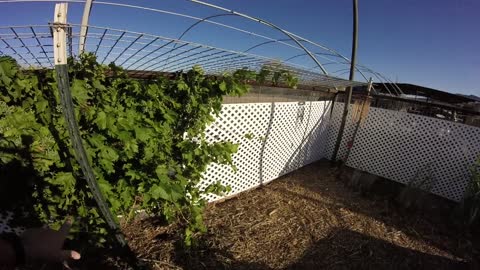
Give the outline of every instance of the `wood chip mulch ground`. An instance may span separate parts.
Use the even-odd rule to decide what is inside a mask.
[[[257,189],[246,192],[226,201],[209,205],[205,214],[205,221],[208,227],[208,233],[204,235],[200,244],[187,252],[181,246],[175,225],[167,226],[153,219],[136,220],[123,226],[131,247],[138,257],[153,269],[479,269],[479,241],[467,232],[451,226],[448,219],[440,219],[424,212],[404,211],[389,199],[371,194],[361,194],[346,186],[339,178],[339,169],[324,161],[320,161],[298,170]]]

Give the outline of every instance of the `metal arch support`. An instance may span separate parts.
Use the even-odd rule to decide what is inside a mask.
[[[79,41],[79,48],[78,55],[81,55],[85,50],[86,41],[86,37],[88,33],[88,26],[91,9],[93,0],[86,0],[84,8],[84,10],[82,18],[80,34]]]
[[[235,14],[227,13],[221,13],[223,14],[218,14],[209,16],[202,19],[196,22],[190,26],[182,33],[178,39],[179,40],[181,40],[186,33],[187,33],[193,28],[199,24],[208,20],[212,18],[215,18],[225,16],[231,16]]]
[[[379,83],[381,83],[385,88],[389,94],[393,95],[391,91],[390,91],[388,87],[383,81],[386,78],[382,78],[381,74],[377,72],[376,72],[369,68],[361,65],[357,65],[357,66],[362,68],[363,69],[367,72],[376,77],[377,80],[378,78]],[[398,94],[395,89],[393,89],[396,95]]]
[[[96,0],[94,4],[115,6],[145,10],[167,14],[191,19],[196,20],[201,20],[201,18],[184,14],[163,10],[152,8],[144,7],[136,5],[125,4],[121,3],[100,1]],[[266,36],[228,25],[208,20],[205,20],[205,22],[223,27],[244,33],[250,35],[269,40],[276,40],[272,38],[267,36]],[[292,36],[305,42],[333,53],[347,61],[351,61],[347,58],[336,51],[321,44],[312,41],[302,37],[290,32],[287,32]],[[224,8],[213,5],[199,1],[189,0],[188,1],[208,6],[219,10],[230,11]],[[58,2],[58,0],[15,0],[15,2]],[[74,3],[79,3],[83,4],[86,2],[82,0],[63,0],[63,2]],[[302,48],[283,42],[278,42],[282,44],[297,49],[302,50]],[[0,3],[6,3],[12,1],[0,0]],[[249,17],[248,15],[242,14],[243,15]]]
[[[288,61],[299,57],[307,55],[306,53],[300,53],[302,54],[295,55],[289,58],[284,60],[284,61]],[[320,55],[324,55],[338,57],[338,55],[336,55],[328,53],[320,53],[318,52],[313,54]],[[259,47],[257,46],[255,46],[250,49],[253,49],[255,47]],[[338,63],[342,64],[339,62],[338,62]],[[322,64],[325,65],[325,64],[326,63]]]
[[[293,35],[290,32],[286,31],[279,27],[274,24],[264,20],[241,13],[231,10],[226,9],[215,5],[196,0],[189,0],[189,1],[203,5],[211,7],[225,11],[234,15],[235,15],[266,25],[277,30],[281,32],[291,39],[308,54],[312,59],[319,67],[325,75],[328,75],[328,72],[326,70],[314,55]]]
[[[380,76],[381,74],[374,71],[366,67],[363,67],[363,69],[364,69],[371,74],[376,77],[379,81],[385,88],[389,94],[393,95],[388,86],[382,81],[386,80]],[[395,95],[399,95],[398,94],[395,88],[393,88],[394,91],[392,92],[395,92]]]
[[[388,89],[388,87],[382,82],[381,81],[383,80],[393,85],[393,89],[396,93],[398,89],[398,91],[400,94],[404,94],[404,93],[398,85],[394,82],[382,74],[371,69],[365,66],[360,65],[356,65],[360,67],[361,67],[368,72],[374,75],[384,86],[390,94],[392,94]]]
[[[288,39],[283,39],[271,40],[263,42],[262,42],[251,47],[244,51],[244,53],[248,52],[255,48],[257,48],[264,45],[277,42],[291,41],[293,39]],[[304,52],[304,53],[299,54],[291,57],[285,60],[282,60],[285,62],[298,57],[303,56],[308,56],[308,54]],[[335,54],[329,53],[323,53],[317,52],[312,54],[319,55],[323,55],[337,57],[342,57],[340,56]],[[306,41],[303,39],[297,39],[300,41]],[[331,60],[327,58],[325,58],[328,60]]]
[[[380,73],[376,72],[374,73],[376,73],[382,78],[389,83],[392,84],[394,89],[397,88],[395,89],[401,94],[399,95],[404,94],[404,93],[398,85],[390,79],[384,75]]]
[[[116,6],[130,8],[138,9],[161,13],[192,19],[198,21],[203,19],[198,17],[175,12],[152,8],[135,5],[119,3],[115,2],[95,1],[95,4],[102,5]],[[244,33],[250,35],[269,40],[276,40],[272,38],[267,36],[266,36],[228,25],[208,20],[205,20],[205,22],[223,27]],[[310,41],[294,34],[289,32],[293,36],[300,39],[313,45],[329,51],[336,54],[341,57],[346,59],[348,62],[348,59],[341,55],[337,52],[320,44]],[[15,0],[15,2],[52,2],[56,3],[59,0]],[[83,0],[62,0],[63,2],[72,3],[79,3],[83,4],[86,2]],[[298,47],[284,42],[278,42],[284,45],[289,46],[293,48],[301,50],[302,49]],[[12,0],[0,0],[0,3],[5,3],[12,2]]]
[[[230,13],[225,13],[213,15],[206,17],[205,17],[188,27],[178,38],[178,40],[182,40],[185,34],[186,34],[193,28],[203,22],[209,21],[210,19],[219,17],[228,16],[237,16],[239,15],[234,13],[228,12]],[[246,53],[253,49],[267,44],[274,43],[282,41],[291,41],[291,40],[295,41],[295,40],[291,38],[286,38],[288,39],[283,39],[271,40],[260,43],[251,47],[244,51],[244,53]],[[333,56],[337,56],[337,55],[322,53],[314,53],[316,54]],[[175,43],[174,47],[167,53],[169,53],[175,50],[177,44]],[[167,64],[168,66],[168,62],[167,61],[162,67],[162,70]],[[300,55],[308,55],[308,51],[304,53]],[[284,60],[281,62],[285,62],[289,60]],[[304,39],[299,39],[300,42]]]
[[[384,83],[382,78],[375,72],[367,68],[367,72],[376,77],[379,81],[384,87],[390,95],[398,95],[396,91],[394,90],[396,89],[392,89],[395,91],[393,91],[394,93],[391,92],[388,86]]]
[[[251,56],[256,57],[260,59],[271,61],[275,61],[275,59],[263,56],[246,53],[238,52],[240,51],[229,50],[208,45],[198,44],[200,43],[191,42],[179,41],[175,39],[165,37],[138,32],[132,31],[127,31],[120,29],[100,27],[94,26],[89,27],[102,30],[106,30],[101,34],[97,34],[103,37],[106,31],[115,31],[121,33],[113,36],[118,37],[122,34],[133,34],[136,36],[142,34],[146,37],[154,38],[158,38],[169,42],[167,44],[174,42],[176,42],[187,45],[200,45],[204,48],[208,49],[212,48],[216,50],[221,51],[228,53],[232,53],[240,55]],[[149,52],[150,54],[155,52],[159,49],[163,48],[166,45],[162,45],[153,51]],[[294,66],[302,68],[306,68],[305,66],[293,65]],[[78,24],[70,24],[73,26],[81,26]],[[115,42],[118,39],[109,39]],[[142,66],[146,64],[145,62]],[[142,56],[144,57],[148,55]]]
[[[327,62],[323,63],[324,66],[336,64],[340,64],[337,62]],[[315,65],[316,66],[313,66],[306,71],[311,71],[319,67]],[[331,74],[335,74],[337,72],[331,72]],[[287,61],[289,60],[285,60],[283,61]]]
[[[297,38],[303,41],[333,53],[343,58],[347,61],[349,61],[349,59],[334,50],[327,47],[318,43],[311,41],[295,34],[282,29],[277,29],[276,26],[266,21],[241,13],[216,5],[208,3],[198,0],[187,0],[187,1],[206,6],[216,9],[224,11],[255,21],[269,26],[281,31],[282,33],[286,34],[290,39],[295,41],[294,37],[295,38]],[[304,47],[300,45],[301,49],[304,49]]]
[[[389,88],[385,83],[385,82],[388,83],[388,79],[387,81],[384,77],[382,77],[380,73],[372,71],[371,73],[380,81],[381,81],[385,88],[391,95],[392,93],[389,89]],[[400,94],[395,87],[392,86],[392,89],[395,95],[400,95]]]
[[[354,79],[356,64],[355,65],[356,59],[356,55],[358,39],[358,0],[353,0],[353,22],[352,45],[352,50],[350,64],[350,69],[349,80],[353,81]],[[349,112],[349,107],[351,102],[353,89],[352,87],[348,87],[347,92],[347,98],[344,103],[344,107],[342,119],[339,130],[332,158],[336,162],[338,155],[338,153],[343,136],[347,117]]]
[[[179,36],[177,40],[181,40],[183,37],[185,35],[193,28],[203,22],[208,21],[210,20],[208,19],[225,16],[231,16],[235,14],[227,13],[221,13],[223,14],[218,14],[205,17],[198,21],[194,23],[190,26]],[[166,53],[169,54],[169,58],[170,56],[171,51],[172,52],[176,49],[177,43],[175,43],[172,49]],[[163,61],[164,63],[162,67],[161,67],[163,70],[165,66],[169,64],[169,62],[165,61]]]
[[[321,63],[318,60],[303,44],[292,35],[288,32],[273,24],[269,22],[263,20],[248,16],[243,16],[239,14],[237,15],[248,18],[271,27],[281,32],[287,36],[292,40],[305,51],[318,66],[325,75],[328,75],[328,73]],[[232,13],[237,14],[234,10]]]
[[[356,63],[356,58],[358,39],[358,0],[353,0],[353,31],[352,46],[352,50],[350,63],[351,65],[350,69],[349,80],[352,81],[354,80],[355,71]],[[350,100],[348,100],[347,105],[350,104]],[[349,109],[346,106],[347,110]],[[349,93],[350,95],[351,97],[351,93]]]
[[[54,61],[56,74],[56,78],[60,95],[60,101],[67,126],[70,140],[71,140],[76,159],[87,182],[90,190],[104,219],[108,225],[111,231],[115,236],[121,247],[127,247],[126,242],[108,206],[96,180],[81,138],[77,121],[75,117],[74,108],[70,87],[68,72],[67,55],[67,32],[68,28],[67,21],[67,3],[59,3],[55,5],[54,24],[53,22]]]
[[[251,47],[244,51],[244,53],[248,52],[253,49],[261,46],[264,45],[272,43],[279,41],[281,40],[272,40],[270,41],[266,41],[255,45]]]
[[[369,69],[360,65],[355,65],[355,69],[364,79],[367,83],[369,81],[363,72],[359,67],[361,67],[368,71],[369,71]],[[347,68],[343,69],[337,70],[331,73],[334,74],[335,74],[341,71],[346,71],[348,72],[341,73],[339,76],[343,75],[350,72],[350,68]],[[347,62],[343,62],[345,63],[340,62],[336,61],[338,62],[328,62],[323,64],[323,65],[338,64],[345,65],[350,63]],[[310,71],[318,66],[314,66],[309,69]],[[284,61],[287,61],[293,59],[291,58],[288,59]],[[372,85],[372,89],[375,90],[373,87]],[[293,57],[294,58],[298,56]],[[304,55],[306,54],[301,54]],[[302,55],[297,55],[300,56]],[[372,73],[371,71],[370,73]]]
[[[326,55],[330,56],[339,57],[345,60],[345,62],[344,63],[336,61],[337,62],[333,62],[323,63],[324,66],[329,65],[334,63],[341,64],[349,64],[350,60],[349,59],[344,57],[341,55],[333,53],[329,54],[330,53],[321,53],[318,52],[313,54],[320,55]],[[361,65],[355,65],[355,70],[360,73],[360,74],[364,79],[364,80],[368,82],[368,79],[359,67]],[[286,62],[295,58],[307,55],[306,53],[302,53],[291,57],[284,60],[282,61]],[[310,71],[318,66],[315,66],[309,69]],[[349,70],[349,68],[347,69],[343,69],[345,70]],[[336,71],[332,73],[335,73],[339,71]],[[336,60],[332,60],[330,61],[334,61]]]
[[[251,47],[244,51],[245,53],[248,52],[253,49],[267,44],[278,42],[290,41],[293,39],[287,38],[289,39],[284,39],[270,40],[263,42],[262,42]],[[299,39],[299,41],[303,41],[303,39]],[[304,55],[308,55],[305,53],[301,54]]]
[[[396,94],[397,90],[399,90],[401,94],[402,93],[401,89],[397,85],[387,78],[386,78],[380,73],[376,72],[365,66],[361,65],[355,65],[355,70],[360,73],[365,80],[368,81],[366,77],[363,72],[367,72],[376,77],[389,93],[389,94],[393,94],[392,93],[389,89],[389,87],[382,81],[386,81],[389,82],[398,88],[396,90],[394,86],[393,89]],[[342,71],[346,71],[348,72],[343,72],[338,76],[343,75],[349,72],[349,68],[348,68],[337,70],[331,73],[335,74]],[[376,91],[376,89],[375,89],[372,84],[372,90]],[[338,63],[341,64],[349,64],[347,63]],[[316,67],[311,67],[314,68]]]

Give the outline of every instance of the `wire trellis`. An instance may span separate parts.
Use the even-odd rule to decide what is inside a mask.
[[[105,64],[114,63],[125,68],[130,74],[139,75],[154,72],[176,72],[189,69],[194,65],[200,65],[208,74],[220,74],[244,68],[257,71],[264,68],[274,72],[278,70],[286,70],[298,77],[304,85],[327,87],[341,87],[361,85],[361,82],[354,82],[343,79],[308,71],[307,67],[288,62],[280,62],[274,59],[254,54],[224,49],[202,44],[143,33],[95,26],[90,25],[86,40],[86,51],[94,53],[100,63]],[[24,68],[53,68],[54,64],[51,25],[28,25],[26,26],[14,26],[0,27],[0,54],[13,56]],[[67,36],[69,52],[68,56],[74,56],[73,48],[79,45],[80,35],[79,30],[81,25],[71,24]]]
[[[93,8],[98,5],[148,12],[195,21],[176,38],[120,29],[114,27],[69,23],[67,37],[68,56],[77,56],[77,49],[85,37],[85,51],[95,53],[98,61],[105,64],[112,62],[128,70],[129,74],[140,76],[152,75],[156,72],[176,72],[189,69],[195,65],[200,65],[208,74],[219,74],[245,68],[257,71],[265,67],[273,72],[286,70],[298,77],[300,85],[333,89],[342,89],[346,87],[366,84],[368,73],[381,81],[392,83],[388,78],[362,65],[357,65],[356,70],[363,78],[365,82],[349,81],[342,77],[350,63],[349,59],[336,51],[325,46],[294,34],[263,20],[197,0],[185,1],[223,12],[223,13],[202,17],[156,8],[127,3],[119,3],[103,1],[92,1]],[[17,59],[20,65],[30,68],[52,68],[54,64],[51,25],[46,24],[36,25],[16,25],[0,27],[0,55],[9,55]],[[250,38],[259,39],[254,45],[242,50],[235,50],[185,40],[185,35],[203,23],[212,26],[244,34]],[[220,17],[233,17],[235,16],[266,25],[284,34],[284,38],[277,38],[225,23],[214,20]],[[260,46],[282,46],[293,51],[291,55],[274,57],[255,54]],[[75,4],[86,4],[87,1],[73,0],[58,1],[54,0],[0,0],[0,3],[65,2]],[[326,66],[346,68],[339,71],[343,73],[325,72]],[[393,83],[391,94],[401,94],[401,89]],[[86,34],[82,36],[81,28],[87,28]],[[303,57],[309,57],[307,61],[299,60]],[[309,64],[312,60],[316,63],[313,67]]]

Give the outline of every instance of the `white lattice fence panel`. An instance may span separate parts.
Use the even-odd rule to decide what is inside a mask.
[[[266,144],[263,156],[262,177],[263,182],[267,182],[277,178],[282,175],[295,170],[305,165],[324,157],[324,153],[323,146],[325,142],[327,117],[323,113],[329,111],[325,108],[330,104],[326,102],[308,102],[304,105],[299,105],[296,103],[280,103],[275,106],[274,119]],[[283,107],[278,108],[279,104]]]
[[[458,202],[462,197],[469,180],[470,174],[469,169],[480,154],[480,128],[424,116],[377,108],[371,108],[368,117],[359,130],[350,154],[347,165],[361,170],[406,184],[422,175],[431,177],[432,187],[430,192]],[[337,115],[338,111],[334,110]]]
[[[204,187],[219,180],[225,185],[230,185],[232,189],[231,193],[226,195],[232,195],[268,182],[296,169],[324,157],[324,145],[327,137],[326,128],[327,116],[330,102],[320,101],[301,104],[297,102],[272,103],[224,104],[219,116],[213,124],[209,126],[206,133],[209,141],[229,141],[240,144],[239,150],[233,157],[234,163],[238,169],[235,173],[230,167],[216,164],[209,166],[200,185]],[[208,200],[213,201],[221,198],[215,195],[209,195]]]
[[[331,159],[333,154],[337,138],[343,114],[344,107],[344,103],[335,102],[330,119],[328,127],[328,137],[325,150],[325,158]],[[344,132],[337,156],[338,156],[337,160],[344,160],[346,156],[347,152],[347,146],[348,142],[352,139],[355,128],[355,123],[352,122],[352,111],[353,105],[350,105],[349,111],[347,117],[345,125]]]
[[[310,118],[308,122],[306,137],[302,149],[304,159],[304,163],[308,163],[307,164],[325,157],[325,151],[328,137],[328,123],[330,116],[332,102],[328,101],[329,102],[323,102],[311,107],[311,111]]]

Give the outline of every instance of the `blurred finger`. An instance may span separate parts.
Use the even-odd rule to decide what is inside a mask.
[[[80,253],[76,252],[78,251],[70,250],[63,250],[62,249],[61,254],[62,261],[75,260],[79,260],[81,257]]]

